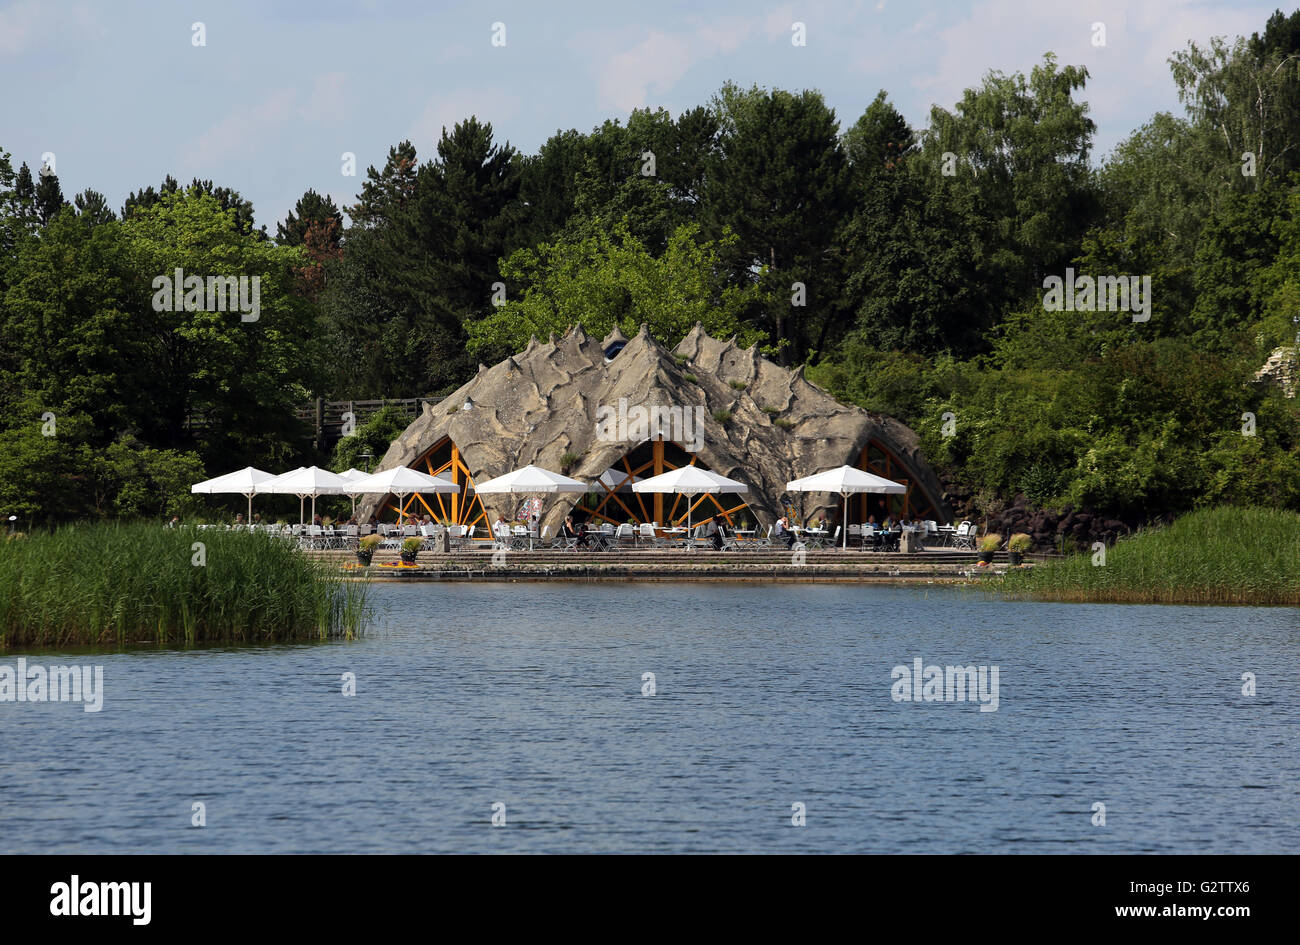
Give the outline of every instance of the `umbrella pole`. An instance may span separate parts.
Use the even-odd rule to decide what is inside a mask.
[[[246,523],[251,526],[252,520],[251,506],[252,498],[252,493],[247,494],[248,504],[248,513]]]
[[[304,497],[300,494],[300,526],[305,525],[304,518]]]
[[[844,502],[844,511],[842,517],[841,527],[843,535],[843,549],[847,551],[847,510],[848,494],[847,492],[843,494]]]

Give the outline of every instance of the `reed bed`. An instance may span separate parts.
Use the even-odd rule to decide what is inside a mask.
[[[1105,565],[1094,565],[1092,553],[1083,553],[1021,571],[1009,572],[1003,579],[1002,592],[1010,598],[1079,602],[1190,604],[1300,605],[1300,514],[1272,509],[1222,507],[1191,512],[1168,526],[1139,533],[1106,549]]]
[[[70,526],[0,543],[0,650],[27,647],[103,646],[141,644],[262,643],[351,638],[359,635],[370,612],[366,584],[345,580],[335,567],[308,557],[290,542],[266,535],[210,529],[167,529],[151,524],[106,523]],[[195,563],[195,542],[202,542],[203,563]]]

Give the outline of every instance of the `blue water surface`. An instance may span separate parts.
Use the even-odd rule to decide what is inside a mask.
[[[1256,853],[1300,850],[1300,611],[1289,608],[1225,608],[1011,603],[968,592],[926,586],[524,583],[379,585],[375,623],[361,641],[297,646],[25,655],[31,664],[97,663],[104,667],[105,706],[95,714],[69,703],[0,703],[0,852],[370,853],[393,852],[543,852]],[[978,702],[895,702],[890,671],[919,657],[925,664],[998,666],[998,711],[981,713]],[[205,805],[206,827],[191,826],[195,802]],[[342,695],[344,673],[356,674],[356,696]],[[1256,695],[1243,695],[1242,673],[1255,674]],[[793,826],[795,805],[804,805],[806,826]],[[655,694],[643,695],[645,673],[654,673]]]

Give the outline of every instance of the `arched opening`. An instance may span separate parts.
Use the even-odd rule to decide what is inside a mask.
[[[462,460],[459,449],[449,438],[444,438],[412,463],[411,467],[435,476],[439,475],[462,487],[459,494],[433,494],[428,496],[418,493],[406,496],[401,509],[403,515],[422,515],[426,513],[437,522],[448,525],[477,525],[488,526],[488,516],[474,489],[473,476]],[[385,500],[396,513],[399,508],[390,494]]]
[[[907,489],[906,493],[889,495],[863,493],[851,496],[849,500],[850,523],[864,523],[873,515],[878,523],[887,517],[897,520],[901,516],[913,521],[930,519],[947,522],[934,502],[917,483],[909,467],[889,448],[873,438],[860,451],[856,464],[857,468],[905,485]]]
[[[575,505],[575,510],[592,520],[617,524],[632,521],[640,523],[658,522],[662,525],[682,525],[689,519],[698,526],[716,518],[734,528],[742,522],[755,523],[756,517],[741,495],[699,495],[691,497],[683,495],[633,492],[630,485],[634,478],[648,478],[688,465],[709,469],[707,465],[675,443],[657,438],[639,444],[610,467],[616,473],[612,486],[602,482]]]

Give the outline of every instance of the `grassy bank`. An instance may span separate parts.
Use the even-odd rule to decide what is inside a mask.
[[[1094,565],[1092,554],[1083,554],[1005,575],[1003,586],[1006,595],[1016,598],[1084,602],[1300,605],[1300,515],[1286,511],[1224,507],[1198,511],[1181,517],[1168,527],[1143,532],[1106,550],[1105,566]]]
[[[310,558],[290,544],[264,535],[209,529],[165,529],[153,524],[96,524],[71,526],[0,543],[0,648],[95,645],[281,642],[354,636],[360,632],[367,610],[367,586],[341,580],[335,567]]]

